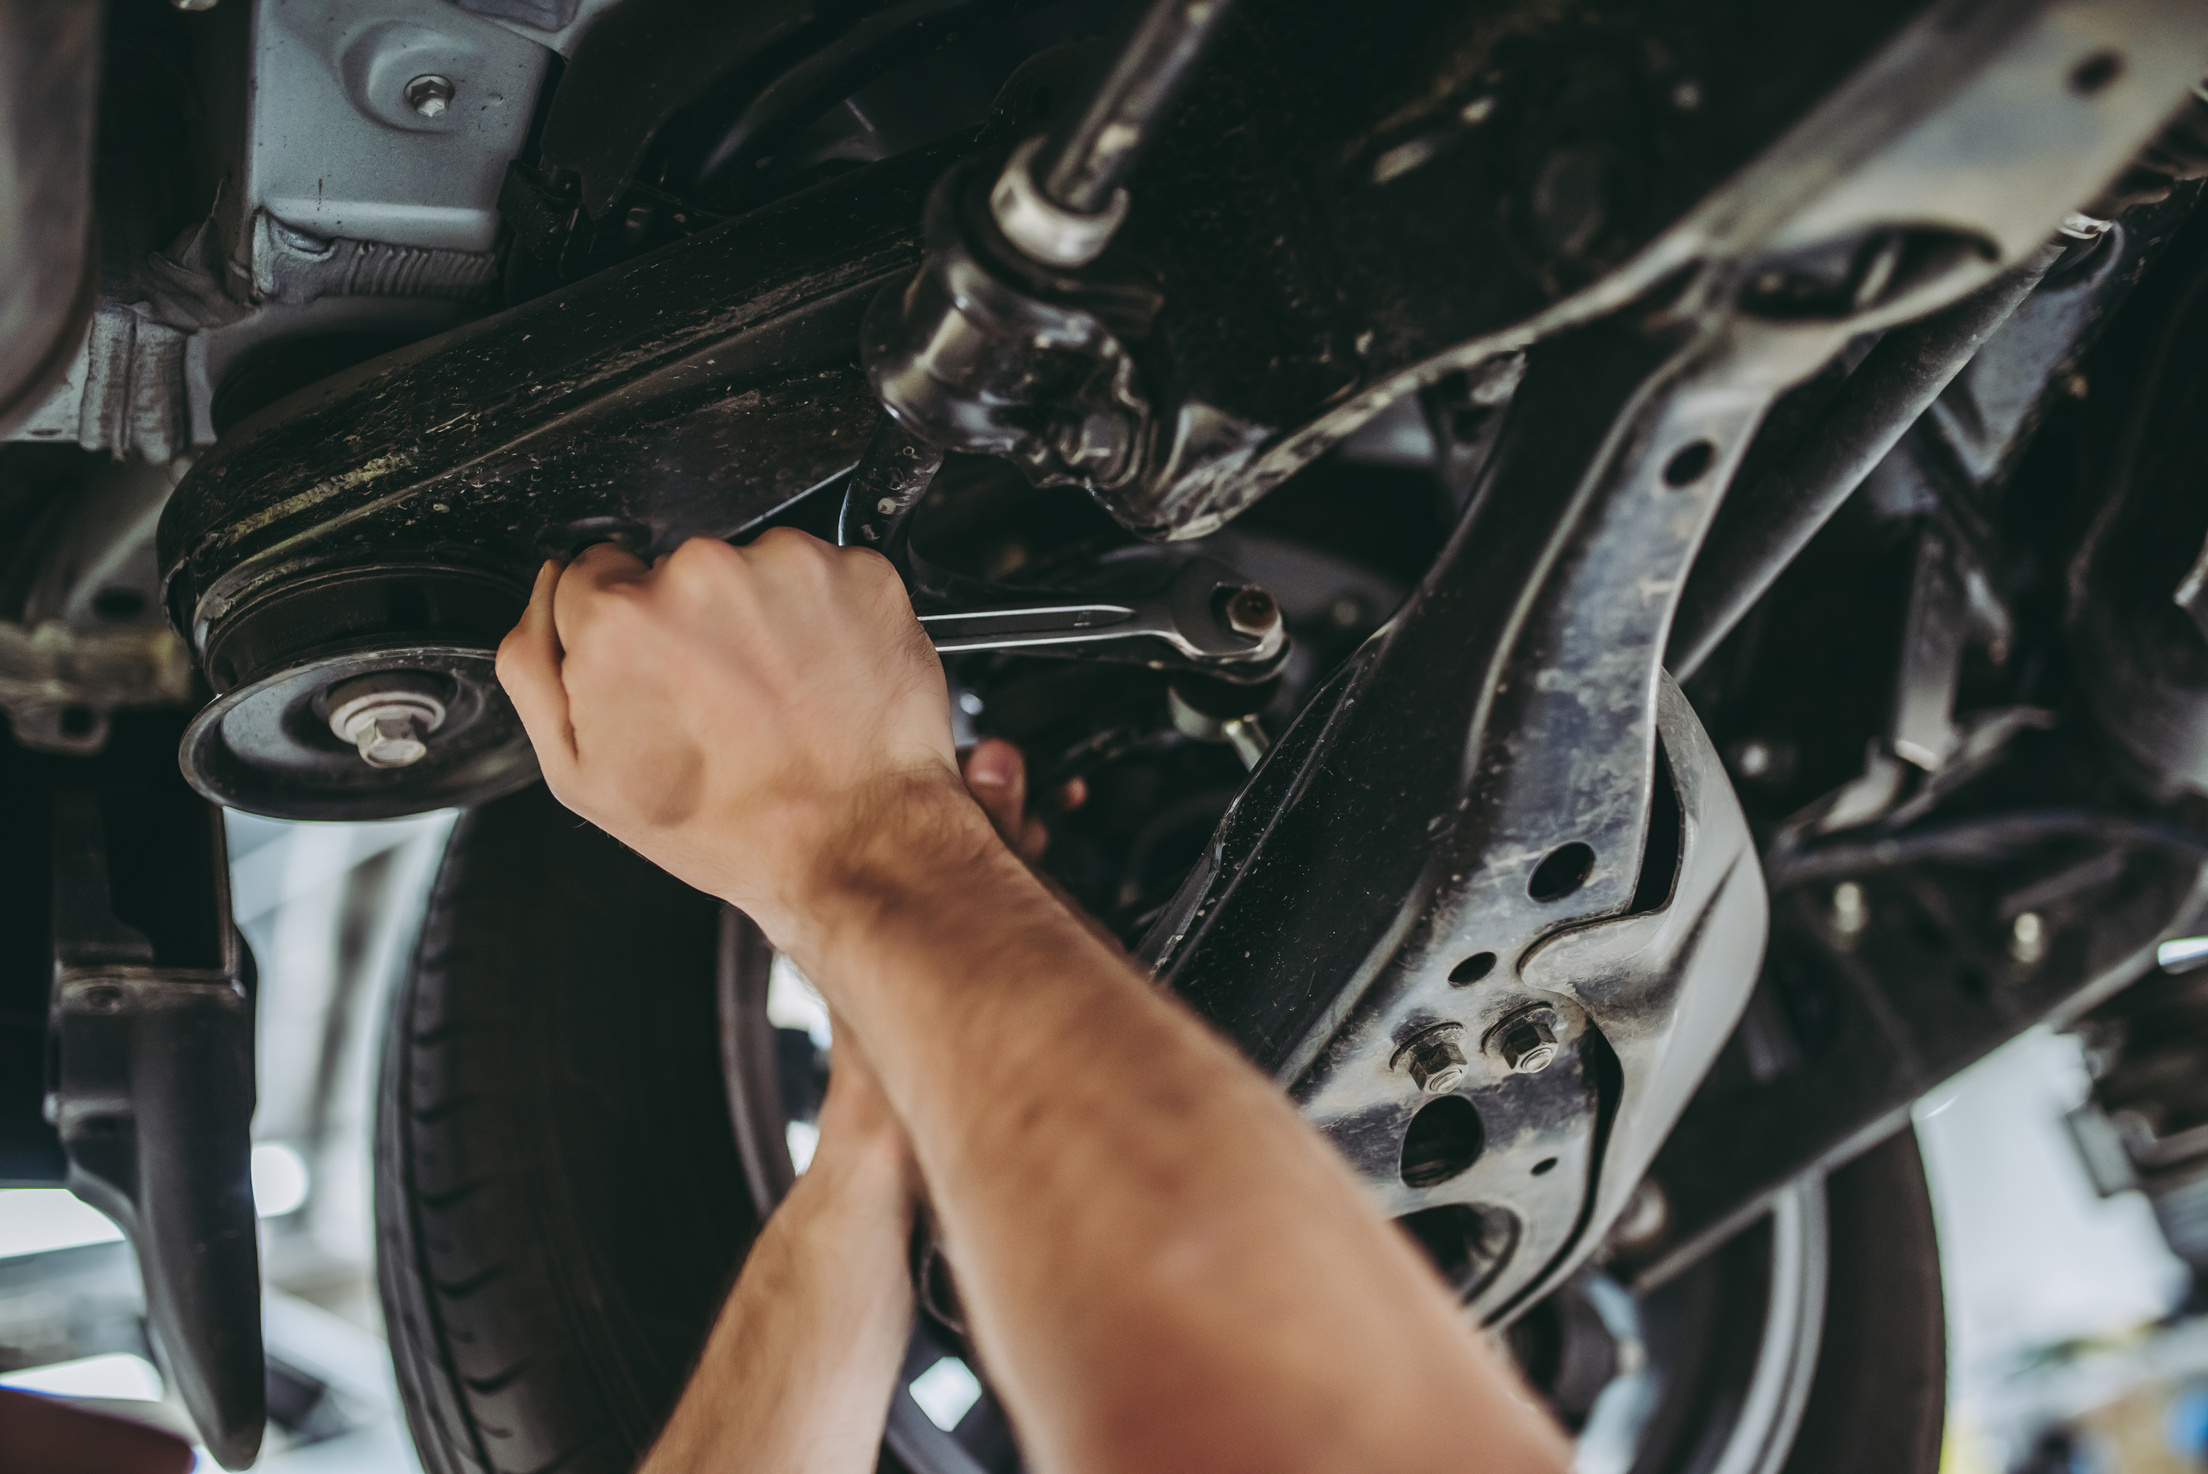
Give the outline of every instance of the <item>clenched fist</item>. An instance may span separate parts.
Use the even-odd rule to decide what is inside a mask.
[[[995,841],[988,821],[967,795],[954,755],[943,672],[889,563],[871,552],[836,548],[795,530],[773,529],[745,548],[697,538],[652,564],[605,544],[541,571],[527,613],[498,650],[497,673],[535,746],[549,787],[564,804],[678,877],[747,911],[779,945],[795,945],[811,898],[824,886],[864,886],[866,867],[895,853],[900,865],[939,850],[948,860]]]

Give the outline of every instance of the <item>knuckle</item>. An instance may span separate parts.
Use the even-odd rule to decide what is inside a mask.
[[[717,539],[701,536],[686,540],[667,556],[664,566],[668,571],[692,574],[724,570],[737,561],[736,551],[730,545]]]

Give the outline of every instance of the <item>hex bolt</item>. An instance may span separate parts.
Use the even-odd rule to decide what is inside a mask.
[[[428,755],[427,738],[443,724],[447,714],[444,702],[427,688],[433,683],[421,676],[405,672],[390,672],[347,681],[329,692],[329,724],[335,736],[354,745],[363,761],[375,768],[408,767]]]
[[[1528,1011],[1505,1022],[1492,1036],[1493,1047],[1505,1066],[1516,1073],[1533,1074],[1546,1069],[1556,1058],[1558,1051],[1555,1029],[1555,1016],[1546,1009]]]
[[[439,118],[446,112],[455,95],[455,85],[446,77],[435,74],[425,74],[414,77],[406,85],[404,91],[405,100],[416,113],[426,118]]]
[[[2015,961],[2026,966],[2034,965],[2043,958],[2046,946],[2046,928],[2042,917],[2035,911],[2024,911],[2013,919],[2008,951]]]
[[[1254,639],[1262,639],[1273,632],[1280,623],[1280,613],[1277,604],[1268,591],[1260,587],[1250,586],[1238,590],[1228,602],[1225,613],[1229,626],[1236,632]]]

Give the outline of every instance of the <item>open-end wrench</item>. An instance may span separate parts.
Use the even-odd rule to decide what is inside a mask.
[[[956,653],[1148,642],[1154,649],[1155,663],[1228,672],[1271,667],[1285,648],[1285,627],[1272,596],[1211,559],[1195,558],[1183,564],[1159,592],[1131,598],[1050,597],[1024,603],[920,614],[920,620],[939,653]]]

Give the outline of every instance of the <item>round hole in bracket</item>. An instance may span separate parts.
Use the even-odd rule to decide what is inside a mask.
[[[1448,975],[1448,981],[1454,986],[1466,986],[1481,980],[1491,973],[1497,960],[1493,952],[1482,951],[1471,955],[1456,965]]]
[[[2069,78],[2070,88],[2079,96],[2092,96],[2103,90],[2120,76],[2125,68],[2125,61],[2120,53],[2110,50],[2102,50],[2086,57],[2073,68]]]
[[[1433,1187],[1458,1175],[1475,1163],[1484,1148],[1484,1128],[1473,1102],[1460,1095],[1443,1095],[1428,1102],[1412,1119],[1404,1137],[1399,1171],[1405,1184],[1415,1188]]]
[[[1578,890],[1592,872],[1596,855],[1590,846],[1576,841],[1559,847],[1546,856],[1536,868],[1528,884],[1528,895],[1537,902],[1547,903],[1563,899]]]
[[[1536,1163],[1531,1169],[1531,1174],[1535,1176],[1541,1176],[1546,1174],[1558,1165],[1558,1159],[1554,1157],[1547,1157]]]
[[[1701,480],[1708,472],[1715,460],[1716,448],[1710,440],[1696,440],[1676,451],[1665,464],[1662,475],[1666,484],[1675,489],[1687,487]]]

